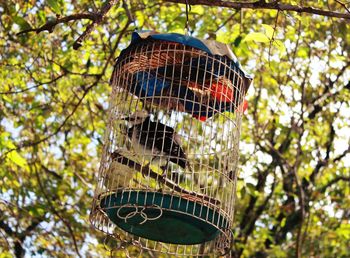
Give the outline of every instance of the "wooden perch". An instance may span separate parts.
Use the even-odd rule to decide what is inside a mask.
[[[127,158],[123,156],[119,153],[115,152],[111,154],[113,160],[130,167],[142,173],[142,175],[147,176],[177,192],[181,194],[181,196],[186,196],[186,198],[191,200],[194,201],[198,201],[207,202],[215,205],[219,205],[220,201],[205,195],[197,193],[198,192],[189,191],[181,187],[177,184],[171,180],[153,171],[149,166],[150,165],[142,166],[134,161]]]

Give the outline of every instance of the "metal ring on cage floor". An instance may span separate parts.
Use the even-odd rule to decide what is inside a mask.
[[[146,220],[147,222],[147,216],[144,212],[140,211],[139,213],[138,208],[136,208],[136,211],[128,213],[125,217],[125,223],[127,223],[127,219],[133,218],[134,216],[139,215],[145,220],[139,223],[140,225],[144,223]]]
[[[117,216],[121,219],[123,219],[127,224],[127,220],[132,218],[136,216],[137,215],[141,216],[143,219],[144,220],[138,223],[140,226],[149,220],[156,220],[160,218],[162,216],[163,212],[163,211],[160,206],[154,204],[150,206],[141,207],[143,208],[139,211],[139,208],[142,208],[132,204],[134,205],[129,204],[125,204],[120,207],[117,212]],[[154,217],[148,217],[147,213],[145,212],[147,208],[155,208],[159,210],[159,215]],[[132,211],[128,213],[124,216],[121,215],[120,212],[123,208],[135,208],[135,211]]]
[[[136,205],[126,204],[121,206],[120,206],[118,210],[117,211],[117,216],[121,219],[123,219],[127,224],[127,219],[130,218],[136,215],[138,211],[138,207]],[[124,208],[135,208],[135,211],[131,212],[128,213],[125,217],[120,215],[120,211]],[[133,216],[129,216],[131,213]]]
[[[149,218],[146,213],[147,219],[148,220],[155,220],[159,219],[162,215],[163,213],[163,209],[159,206],[155,204],[152,204],[154,205],[143,207],[144,208],[140,211],[142,212],[146,210],[148,208],[157,208],[159,211],[159,215],[154,217],[151,217]],[[143,221],[141,224],[140,222],[140,225],[144,223]]]

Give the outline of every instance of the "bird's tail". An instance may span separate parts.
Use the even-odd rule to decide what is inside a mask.
[[[193,172],[193,168],[191,164],[188,160],[187,158],[179,158],[177,162],[176,163],[184,169],[188,169],[191,172]]]
[[[184,157],[172,157],[168,160],[171,161],[173,163],[177,164],[179,166],[184,169],[186,169],[190,167],[189,164],[188,160]]]

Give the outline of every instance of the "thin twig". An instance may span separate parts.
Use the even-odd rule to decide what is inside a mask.
[[[41,86],[46,85],[53,83],[57,81],[66,75],[63,73],[49,81],[45,82],[41,82],[33,86],[29,87],[16,91],[10,91],[0,92],[0,95],[4,95],[15,94],[23,93],[25,92]]]
[[[79,251],[75,235],[74,236],[74,232],[70,224],[66,219],[66,218],[61,215],[56,209],[54,206],[50,197],[45,190],[36,166],[33,166],[36,177],[37,178],[40,189],[44,196],[47,202],[50,207],[51,211],[58,217],[67,228],[72,238],[75,251],[79,258],[81,255]]]
[[[112,59],[116,51],[123,36],[127,30],[129,26],[132,21],[128,19],[128,21],[119,34],[115,44],[112,51],[108,57],[106,61],[102,71],[100,74],[96,74],[96,81],[86,88],[85,87],[83,97],[79,98],[78,102],[74,107],[72,111],[65,119],[57,129],[52,133],[36,141],[32,142],[24,142],[20,143],[17,147],[10,149],[4,153],[0,156],[0,161],[4,160],[9,153],[13,151],[16,151],[22,148],[27,147],[34,146],[46,141],[55,135],[57,135],[65,125],[67,122],[74,114],[78,108],[89,91],[98,84],[102,77],[105,73],[107,69],[109,63]],[[67,71],[64,72],[67,73]]]
[[[325,185],[318,189],[320,190],[317,191],[321,192],[325,192],[327,188],[340,181],[345,181],[350,183],[350,176],[338,176],[336,177],[331,180]]]
[[[228,18],[219,26],[218,27],[215,31],[216,32],[217,32],[226,25],[229,21],[233,19],[233,18],[239,11],[240,10],[235,10],[237,11],[233,13],[228,17],[230,18]]]
[[[99,14],[95,13],[77,13],[79,14],[74,14],[64,17],[53,20],[48,21],[47,23],[42,26],[38,28],[32,28],[21,31],[16,35],[19,35],[24,34],[30,32],[36,32],[37,34],[43,31],[48,31],[49,33],[53,32],[54,28],[59,24],[66,23],[72,21],[80,20],[84,19],[88,19],[93,21],[97,20]]]
[[[278,10],[276,15],[274,29],[273,27],[273,32],[271,36],[269,47],[268,57],[269,67],[272,67],[270,66],[271,58],[271,51],[272,45],[275,39],[274,39],[277,27],[279,14],[280,11]]]
[[[80,35],[73,45],[73,49],[77,50],[77,49],[81,47],[82,43],[85,39],[92,31],[96,25],[101,23],[104,17],[111,8],[112,7],[119,1],[116,0],[109,0],[102,8],[100,11],[101,12],[96,13],[97,19],[93,20],[86,28],[82,35]]]
[[[299,177],[297,173],[297,169],[296,165],[293,169],[293,173],[295,178],[296,185],[297,183],[299,201],[300,205],[301,217],[300,221],[300,225],[298,229],[297,235],[296,246],[296,256],[297,258],[301,258],[302,256],[302,245],[303,241],[302,236],[303,236],[302,231],[303,227],[303,223],[305,216],[305,194]]]
[[[338,0],[335,0],[335,2],[336,2],[344,7],[349,14],[350,12],[350,11],[348,7],[347,8],[346,4]]]
[[[109,0],[101,9],[99,12],[83,13],[79,13],[56,19],[48,22],[42,26],[38,28],[32,28],[21,31],[16,35],[19,35],[30,32],[36,32],[37,34],[43,31],[48,31],[49,33],[53,32],[54,28],[59,24],[77,20],[88,19],[92,21],[86,28],[82,35],[79,36],[77,40],[73,44],[73,49],[77,50],[82,44],[85,39],[92,31],[96,25],[101,23],[104,17],[107,13],[118,1],[116,0]]]
[[[99,79],[92,84],[87,88],[85,90],[83,96],[79,98],[78,102],[74,107],[72,111],[65,119],[56,130],[52,133],[36,141],[25,141],[21,143],[16,147],[8,150],[0,156],[0,161],[2,161],[10,152],[19,150],[20,149],[26,147],[31,147],[39,144],[48,140],[52,137],[58,134],[65,125],[69,119],[73,116],[85,97],[91,88],[98,84],[99,80]]]
[[[296,159],[292,169],[297,187],[298,191],[299,202],[301,215],[299,228],[298,228],[296,244],[296,257],[301,258],[302,254],[303,235],[302,231],[305,217],[305,193],[300,179],[298,175],[298,169],[301,163],[301,158],[303,154],[302,143],[301,145],[302,138],[305,132],[305,128],[304,126],[305,122],[304,117],[306,103],[305,105],[305,86],[308,76],[310,69],[310,63],[306,69],[303,80],[301,84],[301,111],[300,118],[297,124],[301,123],[298,129],[299,136],[298,140],[297,151]],[[311,63],[311,55],[309,59]],[[294,127],[293,123],[291,126]]]

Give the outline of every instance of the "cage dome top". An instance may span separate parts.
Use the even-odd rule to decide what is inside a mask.
[[[167,42],[171,42],[178,43],[201,50],[211,55],[216,56],[224,56],[228,57],[239,70],[241,72],[244,79],[245,92],[247,91],[253,79],[253,77],[244,70],[240,64],[237,58],[228,45],[214,40],[210,40],[198,39],[194,37],[177,33],[161,33],[154,31],[137,31],[132,33],[131,43],[128,47],[121,52],[120,57],[128,53],[129,49],[135,45],[143,41],[149,40],[153,40]]]
[[[252,81],[252,77],[242,69],[236,57],[230,49],[228,45],[211,40],[202,40],[192,37],[175,33],[169,33],[163,34],[151,31],[133,33],[130,45],[122,51],[116,62],[110,84],[118,88],[123,88],[133,96],[137,97],[146,105],[168,111],[186,112],[201,121],[205,121],[217,113],[241,111],[243,106],[243,99]]]

